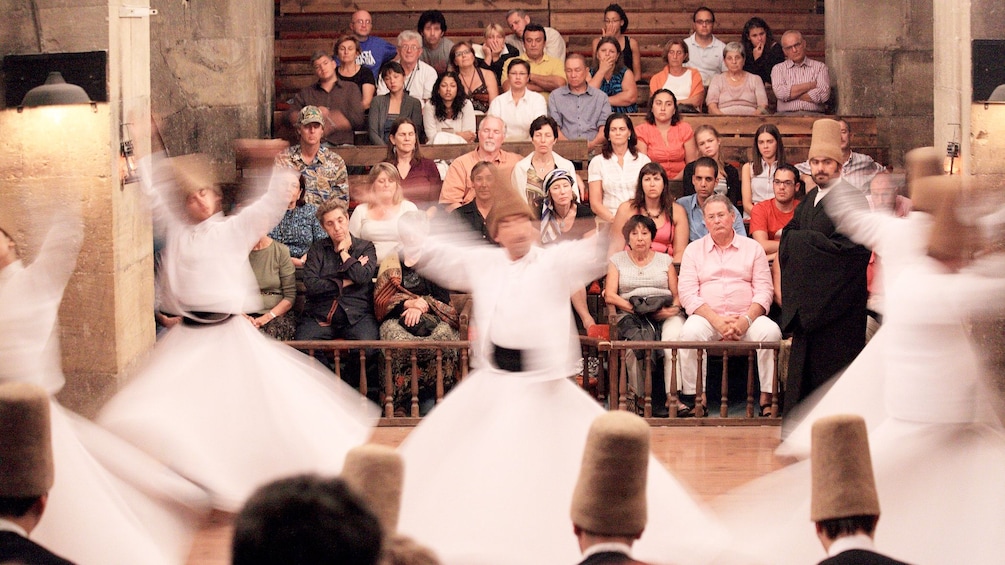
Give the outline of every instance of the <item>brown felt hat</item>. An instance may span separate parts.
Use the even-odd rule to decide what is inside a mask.
[[[965,191],[963,177],[959,176],[942,175],[931,176],[916,180],[913,184],[914,193],[923,205],[920,209],[933,215],[934,219],[928,242],[928,255],[941,261],[970,260],[980,244],[981,236],[978,225],[968,225],[961,221],[959,215],[965,203]]]
[[[54,469],[51,439],[49,399],[46,391],[36,385],[15,381],[0,383],[0,497],[36,497],[46,494],[54,483]]]
[[[904,156],[909,195],[912,199],[912,209],[919,209],[911,185],[913,181],[928,177],[941,176],[945,173],[944,168],[945,153],[940,151],[934,147],[919,147],[907,152]]]
[[[617,536],[638,536],[644,531],[647,519],[646,486],[650,444],[650,428],[643,419],[627,411],[612,411],[597,417],[590,427],[578,480],[575,487],[571,508],[571,517],[574,525],[594,534]]]
[[[402,457],[393,449],[386,446],[371,444],[365,444],[351,449],[347,454],[342,473],[342,477],[351,488],[364,499],[378,518],[386,539],[397,531],[403,486],[403,475],[404,469]]]
[[[218,194],[222,194],[214,167],[209,156],[204,154],[190,154],[171,158],[170,162],[173,170],[177,189],[181,192],[181,198],[202,189],[210,189]]]
[[[506,182],[502,182],[497,179],[496,183],[493,189],[493,202],[489,213],[486,218],[486,224],[489,234],[493,239],[496,237],[498,224],[502,219],[512,216],[526,216],[530,221],[534,219],[532,211],[525,197],[521,196],[515,189]]]
[[[817,420],[812,427],[811,462],[812,487],[811,520],[816,522],[862,515],[879,516],[880,511],[869,448],[867,429],[863,418],[853,415],[836,415]]]
[[[841,127],[840,122],[830,119],[820,119],[813,122],[811,144],[808,153],[808,159],[819,158],[831,158],[839,164],[844,164],[843,154],[840,146],[841,140]]]

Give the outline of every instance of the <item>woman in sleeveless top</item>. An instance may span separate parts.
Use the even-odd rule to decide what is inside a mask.
[[[616,39],[609,37],[604,37],[599,40],[595,51],[594,66],[590,68],[591,76],[589,84],[608,95],[612,111],[619,113],[630,113],[638,111],[637,98],[638,96],[634,73],[622,63],[622,53]]]
[[[651,245],[653,251],[670,255],[675,263],[680,263],[684,250],[688,243],[689,233],[687,214],[683,207],[674,201],[674,197],[668,188],[668,179],[665,171],[659,163],[650,162],[641,168],[636,191],[634,197],[619,206],[612,225],[609,256],[625,249],[626,243],[622,230],[629,218],[635,215],[643,215],[651,219],[656,227]]]
[[[601,38],[593,39],[592,50],[596,52],[600,39],[604,37],[611,37],[616,41],[621,50],[623,62],[633,73],[636,77],[641,76],[641,50],[636,40],[624,35],[628,28],[629,24],[628,16],[619,4],[614,3],[607,6],[604,11]]]
[[[487,112],[490,103],[498,94],[498,85],[494,73],[486,73],[478,66],[471,43],[467,41],[460,41],[451,48],[449,59],[451,65],[457,72],[464,90],[473,107],[476,112]]]
[[[778,165],[785,162],[784,146],[780,132],[774,124],[764,124],[756,129],[754,141],[754,157],[752,161],[744,164],[741,170],[741,188],[744,214],[748,216],[753,206],[761,201],[770,199],[774,197],[772,182],[774,172]]]

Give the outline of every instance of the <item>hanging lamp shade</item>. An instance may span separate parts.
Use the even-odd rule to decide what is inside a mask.
[[[67,83],[59,71],[50,72],[44,84],[33,88],[26,93],[22,101],[22,106],[29,107],[55,105],[84,104],[92,102],[84,89],[79,86]]]

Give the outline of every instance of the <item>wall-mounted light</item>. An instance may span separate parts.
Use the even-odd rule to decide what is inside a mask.
[[[32,107],[62,105],[89,104],[96,110],[96,104],[92,102],[84,89],[79,86],[67,83],[60,72],[53,70],[48,76],[44,84],[35,87],[27,92],[18,108],[18,112],[22,111],[24,107]]]
[[[947,152],[944,167],[946,172],[950,175],[954,174],[955,160],[960,157],[960,143],[951,141],[947,143]],[[957,168],[955,172],[959,172]]]
[[[122,186],[139,181],[139,177],[135,163],[133,142],[131,138],[129,124],[121,124],[121,131],[120,154],[120,176]]]

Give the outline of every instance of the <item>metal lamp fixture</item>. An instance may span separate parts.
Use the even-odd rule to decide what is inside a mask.
[[[93,103],[84,89],[79,86],[67,83],[59,71],[50,72],[44,84],[33,88],[26,93],[21,103],[21,107],[31,107],[55,105],[88,104]]]

